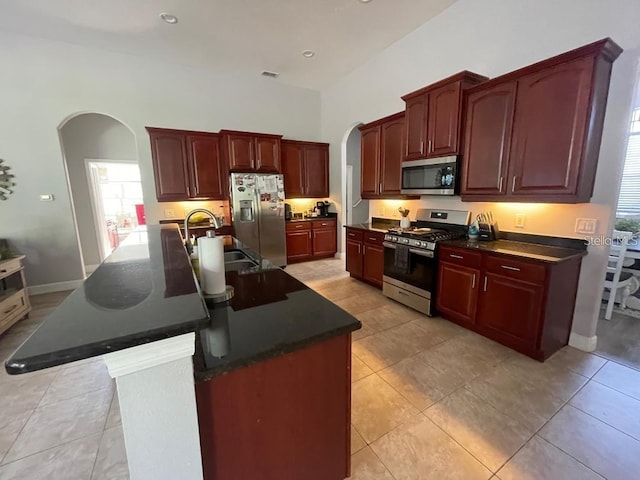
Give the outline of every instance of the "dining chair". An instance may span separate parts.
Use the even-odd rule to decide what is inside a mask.
[[[629,241],[634,233],[614,230],[613,235],[614,241],[611,246],[607,264],[606,277],[603,286],[610,291],[605,315],[605,320],[611,320],[612,313],[616,296],[618,290],[621,290],[620,295],[620,307],[625,310],[627,298],[630,296],[630,285],[632,281],[633,274],[622,271],[625,257]]]

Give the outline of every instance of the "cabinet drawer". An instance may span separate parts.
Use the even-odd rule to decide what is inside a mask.
[[[21,261],[19,257],[14,259],[10,259],[2,262],[0,262],[0,278],[5,277],[16,271],[18,271],[21,267]]]
[[[479,269],[481,265],[481,259],[482,257],[480,253],[474,252],[467,249],[463,249],[441,246],[439,250],[439,260],[459,265],[466,266],[466,267]]]
[[[21,289],[5,299],[0,303],[0,325],[2,325],[7,318],[12,317],[26,306],[25,290]]]
[[[364,232],[363,233],[363,238],[365,243],[378,245],[382,245],[384,238],[385,234],[380,232],[366,231]]]
[[[362,241],[363,239],[363,233],[365,233],[361,230],[349,228],[347,228],[347,238],[353,240]]]
[[[286,231],[307,231],[311,230],[311,223],[313,222],[304,221],[302,222],[287,222],[286,225]]]
[[[320,220],[312,221],[312,229],[316,230],[321,229],[336,228],[337,224],[336,220],[331,219],[329,220]]]
[[[487,255],[485,262],[485,267],[486,271],[512,278],[533,283],[544,283],[546,274],[546,270],[543,264],[535,263],[517,260],[510,257],[505,256]]]

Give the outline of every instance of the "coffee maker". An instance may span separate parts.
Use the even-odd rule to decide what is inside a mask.
[[[319,217],[327,217],[329,213],[329,209],[330,203],[326,201],[317,201],[315,209]]]

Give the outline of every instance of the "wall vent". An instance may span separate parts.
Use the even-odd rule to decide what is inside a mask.
[[[279,75],[279,73],[265,70],[266,71],[262,71],[261,75],[272,78],[277,78]]]

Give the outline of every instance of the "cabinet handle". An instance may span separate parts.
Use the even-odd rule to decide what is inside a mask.
[[[487,282],[488,278],[489,277],[485,276],[484,281],[483,291],[486,292],[487,290]]]
[[[504,269],[515,271],[521,271],[521,269],[520,268],[504,265],[500,266]]]
[[[432,148],[432,140],[429,140],[428,145],[428,153],[431,153],[433,151]]]
[[[2,269],[1,271],[0,269],[0,273],[5,273],[8,271],[6,269]]]
[[[500,193],[502,191],[503,183],[503,178],[501,175],[498,181],[498,189]]]
[[[420,144],[420,153],[424,153],[424,141],[421,141]]]
[[[472,278],[472,289],[475,289],[476,279],[476,275],[474,274]]]
[[[313,238],[312,237],[312,233],[310,230],[308,233],[309,239]]]
[[[7,314],[11,312],[17,308],[18,308],[18,304],[12,305],[9,309],[4,311],[3,314]]]
[[[368,239],[372,241],[376,241],[378,239],[374,237],[369,237]]]
[[[361,246],[362,245],[358,244],[358,254],[362,253],[361,252]]]
[[[325,223],[321,223],[321,226],[326,226],[329,224]]]
[[[378,193],[382,193],[382,183],[379,183],[379,188]]]
[[[349,233],[348,236],[353,237],[357,236],[353,233]]]
[[[512,180],[512,194],[515,190],[515,187],[517,176],[514,176]]]
[[[296,224],[295,228],[301,228],[304,226],[301,224],[297,225]]]
[[[464,257],[459,255],[453,254],[448,255],[453,258],[459,259],[463,259]]]

